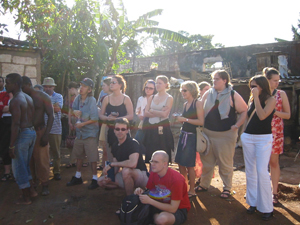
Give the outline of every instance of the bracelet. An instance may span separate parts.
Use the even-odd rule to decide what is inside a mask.
[[[190,121],[188,120],[190,119],[186,119],[186,122]]]
[[[234,125],[238,130],[239,128],[235,123]]]
[[[106,164],[112,168],[113,166],[112,167],[111,162],[108,162],[110,163]]]
[[[15,147],[14,145],[13,147],[9,147],[9,149],[14,149]]]

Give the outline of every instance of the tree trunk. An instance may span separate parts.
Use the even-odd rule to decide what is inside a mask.
[[[62,84],[61,89],[61,93],[63,96],[64,92],[64,83],[67,72],[67,70],[66,70],[63,75],[62,80],[61,86]]]

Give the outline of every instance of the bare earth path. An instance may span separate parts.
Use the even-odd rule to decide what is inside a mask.
[[[121,201],[125,195],[124,190],[111,190],[109,191],[98,188],[94,190],[88,190],[87,187],[90,184],[91,174],[90,168],[83,168],[83,176],[84,184],[72,187],[66,187],[66,184],[76,172],[75,168],[66,169],[63,164],[61,168],[62,181],[51,180],[49,188],[50,192],[50,196],[39,196],[33,199],[33,203],[28,206],[20,206],[13,203],[18,197],[20,193],[16,184],[12,179],[8,182],[0,182],[0,225],[7,225],[28,224],[33,225],[62,225],[74,224],[87,225],[93,224],[116,225],[120,223],[114,212],[119,206]],[[226,200],[219,198],[222,188],[222,183],[219,176],[217,166],[215,170],[215,177],[208,192],[200,193],[196,197],[191,200],[192,208],[189,213],[186,225],[203,224],[222,225],[241,224],[248,225],[268,224],[277,225],[300,224],[300,192],[297,188],[300,180],[300,157],[295,163],[291,157],[281,156],[281,165],[283,168],[283,174],[281,181],[295,184],[291,185],[285,183],[281,183],[280,205],[274,208],[274,218],[266,222],[260,219],[261,214],[247,215],[246,210],[247,205],[244,198],[246,183],[241,149],[237,148],[235,158],[235,168],[233,183],[232,196]],[[66,149],[62,149],[62,163],[67,163],[69,151]],[[0,174],[3,174],[3,165],[0,165]],[[173,168],[177,169],[177,165],[173,164]],[[37,191],[41,192],[40,186]],[[99,170],[99,177],[101,173]]]

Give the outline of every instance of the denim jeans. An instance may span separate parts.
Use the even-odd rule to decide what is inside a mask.
[[[32,128],[26,128],[21,131],[18,135],[18,137],[15,143],[15,148],[14,152],[16,157],[12,160],[12,168],[14,176],[19,187],[21,189],[29,188],[30,186],[29,180],[32,180],[32,178],[30,170],[30,162],[35,142],[36,137],[36,133],[34,129]]]

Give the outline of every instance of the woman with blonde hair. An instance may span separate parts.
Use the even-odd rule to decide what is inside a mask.
[[[155,85],[157,92],[154,96],[149,98],[147,105],[145,109],[145,118],[144,122],[143,127],[145,134],[143,141],[143,143],[146,149],[146,155],[145,162],[148,163],[151,159],[153,153],[158,150],[164,150],[169,156],[171,162],[171,153],[174,149],[174,142],[173,135],[170,128],[169,116],[173,103],[173,97],[166,92],[170,87],[169,79],[164,75],[160,75],[156,77],[156,83]]]
[[[197,83],[193,81],[186,81],[181,84],[180,91],[183,97],[186,101],[183,106],[183,111],[182,116],[176,116],[176,121],[183,123],[180,133],[175,161],[179,166],[179,171],[185,178],[188,185],[187,171],[189,175],[190,184],[190,188],[188,192],[189,197],[196,196],[195,190],[195,169],[194,171],[196,156],[196,127],[203,124],[200,119],[200,112],[201,104],[198,100],[199,90]]]
[[[278,184],[280,176],[279,155],[283,153],[284,143],[284,136],[283,131],[284,126],[283,119],[289,119],[291,114],[290,111],[290,107],[288,99],[286,93],[282,90],[277,90],[280,80],[280,76],[278,70],[274,68],[270,68],[266,67],[263,71],[263,75],[265,75],[269,82],[272,95],[275,97],[276,101],[275,113],[274,113],[271,125],[272,127],[273,142],[272,143],[272,152],[269,163],[270,167],[271,177],[273,189],[273,203],[274,205],[278,204]]]
[[[263,213],[262,220],[268,220],[272,217],[273,213],[272,194],[270,178],[268,170],[268,164],[270,159],[272,148],[272,137],[271,122],[273,117],[276,101],[274,97],[272,97],[269,83],[266,77],[262,75],[258,75],[251,78],[249,82],[249,87],[251,90],[251,94],[248,106],[248,120],[245,131],[241,136],[244,156],[246,177],[247,184],[246,195],[247,196],[246,201],[250,206],[247,210],[247,214],[252,214],[257,210]]]
[[[100,119],[106,122],[108,128],[107,133],[107,157],[110,162],[113,158],[111,151],[111,146],[118,141],[114,133],[114,121],[118,118],[125,118],[129,120],[129,121],[133,119],[133,105],[131,99],[125,94],[126,88],[126,82],[122,75],[116,75],[112,77],[110,84],[110,90],[113,94],[108,95],[104,98],[99,116]]]

